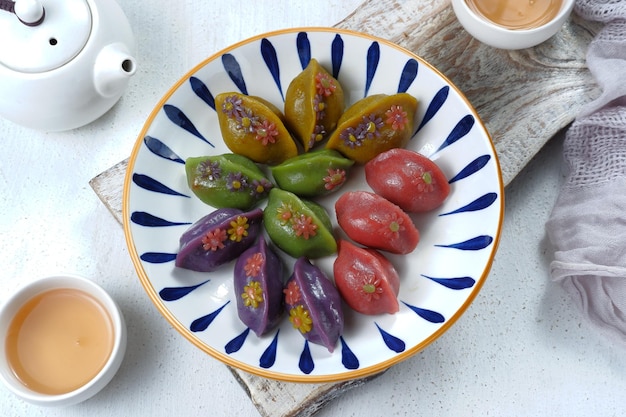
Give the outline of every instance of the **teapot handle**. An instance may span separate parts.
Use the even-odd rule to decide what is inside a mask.
[[[0,9],[15,14],[18,19],[24,24],[28,26],[37,26],[43,22],[45,15],[45,10],[39,0],[0,0]]]

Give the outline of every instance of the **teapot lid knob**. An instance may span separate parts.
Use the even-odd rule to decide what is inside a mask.
[[[14,12],[20,21],[25,24],[29,26],[34,26],[38,25],[42,23],[45,16],[45,11],[43,6],[39,0],[15,0],[14,8]]]

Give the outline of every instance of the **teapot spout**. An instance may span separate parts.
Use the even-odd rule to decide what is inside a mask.
[[[96,58],[94,72],[94,81],[96,89],[103,97],[110,97],[121,94],[128,84],[130,77],[134,75],[136,71],[136,61],[131,55],[126,46],[122,43],[114,43],[106,46],[102,49]]]

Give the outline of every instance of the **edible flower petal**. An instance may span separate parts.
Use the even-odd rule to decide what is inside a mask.
[[[231,227],[228,231],[228,234],[231,241],[240,242],[242,238],[248,235],[248,230],[249,226],[247,217],[238,216],[236,220],[229,223]]]
[[[303,334],[311,331],[312,327],[312,320],[310,316],[309,311],[304,308],[303,305],[299,305],[289,310],[289,319],[292,324],[294,328],[298,329]]]
[[[260,282],[256,281],[251,281],[248,285],[244,286],[244,291],[241,295],[244,301],[244,305],[247,307],[258,308],[259,304],[264,301],[262,288]]]

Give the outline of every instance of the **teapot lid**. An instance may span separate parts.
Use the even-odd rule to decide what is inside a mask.
[[[49,71],[63,66],[79,54],[89,39],[92,27],[92,15],[87,0],[15,0],[15,13],[10,13],[0,10],[0,64],[14,71],[26,73],[37,73]],[[34,8],[43,6],[42,20],[32,25],[25,21],[21,20],[17,13],[18,5],[26,8],[27,16]],[[18,3],[28,3],[27,7]]]

